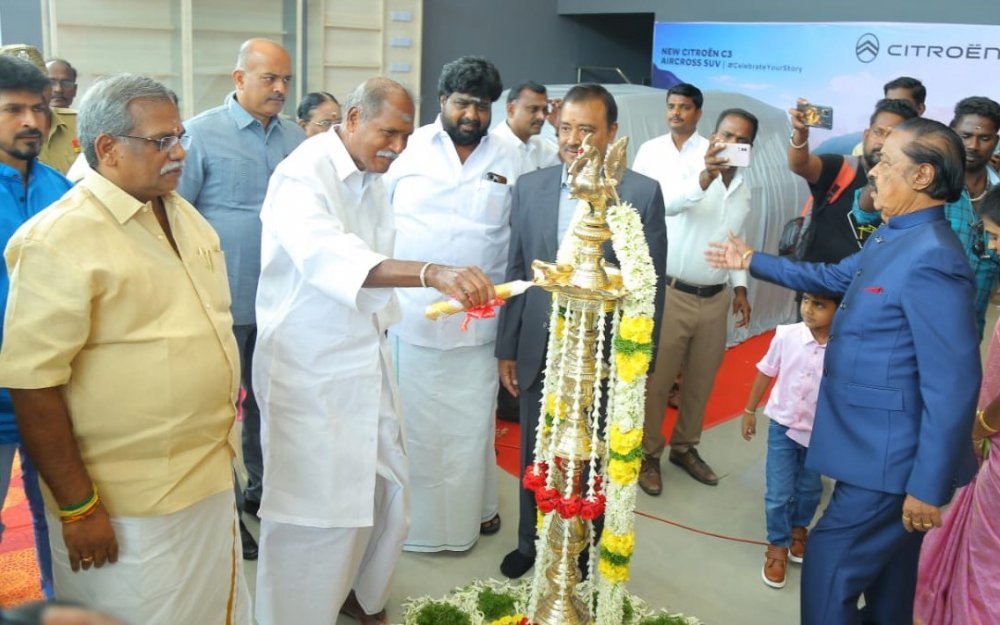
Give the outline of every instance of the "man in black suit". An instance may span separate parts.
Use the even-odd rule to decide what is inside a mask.
[[[575,159],[585,136],[590,135],[592,144],[603,154],[617,133],[617,106],[613,97],[604,87],[593,83],[573,86],[563,99],[558,127],[559,149],[563,164],[538,170],[520,177],[513,190],[510,253],[505,280],[526,280],[532,278],[531,263],[536,259],[555,260],[559,245],[569,226],[577,201],[569,197],[565,165]],[[533,287],[522,296],[513,299],[501,310],[496,351],[501,382],[520,402],[521,428],[521,476],[533,456],[534,436],[539,417],[551,300],[550,292]],[[663,289],[667,243],[663,198],[658,184],[653,180],[627,169],[617,191],[622,201],[631,203],[640,214],[658,280],[656,295],[656,320],[662,317]],[[519,578],[533,566],[535,557],[536,509],[533,493],[521,487],[518,547],[507,555],[501,564],[501,572],[509,578]],[[658,326],[654,331],[654,346],[659,332]]]

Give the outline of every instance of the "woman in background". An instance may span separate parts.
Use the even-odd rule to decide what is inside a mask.
[[[958,492],[943,519],[942,528],[928,532],[922,545],[914,609],[914,624],[919,625],[982,625],[1000,623],[1000,523],[996,521],[1000,508],[1000,371],[1000,321],[993,332],[985,365],[977,412],[973,429],[973,443],[984,457],[979,472],[971,482]],[[988,192],[982,202],[980,215],[987,235],[989,249],[1000,251],[1000,185]]]
[[[332,126],[340,123],[342,118],[340,103],[332,94],[325,92],[311,92],[306,95],[300,103],[297,110],[298,123],[308,137],[328,131]]]

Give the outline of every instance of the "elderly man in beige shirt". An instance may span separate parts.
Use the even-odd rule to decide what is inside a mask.
[[[242,572],[231,468],[234,451],[230,441],[239,375],[225,267],[217,235],[196,210],[175,192],[188,142],[175,104],[165,86],[143,76],[119,75],[94,85],[80,104],[80,129],[83,148],[91,169],[77,187],[27,223],[13,237],[5,253],[11,284],[0,364],[0,386],[10,388],[24,442],[44,481],[52,542],[56,597],[88,603],[134,624],[250,623],[249,598]]]

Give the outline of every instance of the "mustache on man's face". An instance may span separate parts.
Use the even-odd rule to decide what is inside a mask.
[[[164,175],[183,168],[183,161],[173,161],[163,166],[160,171],[160,175]]]

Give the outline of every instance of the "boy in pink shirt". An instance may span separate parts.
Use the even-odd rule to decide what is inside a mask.
[[[814,516],[821,497],[822,487],[819,473],[806,469],[804,463],[814,418],[826,346],[834,314],[840,299],[836,296],[805,293],[802,297],[800,308],[801,323],[778,326],[767,353],[757,365],[758,373],[752,387],[743,416],[741,431],[743,438],[748,441],[755,435],[757,407],[768,386],[778,377],[764,410],[764,415],[770,419],[766,468],[765,508],[768,545],[762,575],[764,583],[774,588],[784,588],[788,560],[800,564],[804,558],[807,528]]]

